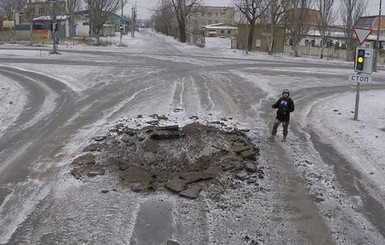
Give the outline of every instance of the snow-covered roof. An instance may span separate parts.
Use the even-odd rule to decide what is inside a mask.
[[[377,35],[369,35],[367,39],[367,40],[376,41],[377,39]],[[381,41],[385,41],[385,36],[381,36],[380,34],[379,40]]]
[[[325,35],[332,37],[337,37],[335,38],[343,37],[345,36],[344,32],[330,32],[332,33],[328,33]],[[321,34],[319,30],[318,30],[312,29],[314,30],[309,30],[308,32],[308,36],[321,36]]]
[[[341,38],[345,37],[345,36],[344,32],[330,32],[332,33],[327,33],[328,38],[329,37],[336,38]],[[307,35],[309,36],[313,36],[320,37],[321,35],[319,31],[317,30],[309,30],[309,31]],[[365,40],[376,41],[377,39],[377,35],[369,35],[367,39]],[[385,41],[385,36],[380,36],[379,39],[381,41]]]
[[[50,16],[39,16],[41,17],[37,17],[32,20],[34,21],[51,21],[52,19],[52,17]],[[60,21],[61,20],[66,20],[70,17],[67,15],[58,15],[60,16],[56,16],[56,19]]]
[[[238,28],[239,27],[235,27],[231,25],[223,23],[216,23],[208,25],[207,25],[203,28],[208,29],[213,29],[217,30],[220,29],[233,30],[237,30]]]

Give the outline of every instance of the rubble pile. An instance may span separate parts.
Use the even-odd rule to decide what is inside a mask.
[[[201,190],[212,184],[222,183],[221,178],[230,178],[236,181],[247,181],[247,183],[255,183],[257,178],[263,178],[263,169],[258,167],[257,158],[259,154],[259,148],[253,145],[243,132],[239,130],[225,131],[215,127],[194,123],[181,127],[177,125],[159,126],[155,123],[148,123],[151,125],[138,129],[132,129],[120,122],[112,128],[106,136],[99,136],[92,139],[91,144],[83,149],[84,155],[73,160],[71,174],[77,179],[84,179],[100,175],[111,174],[117,176],[122,186],[130,188],[134,191],[162,191],[166,189],[181,196],[189,198],[197,198]]]

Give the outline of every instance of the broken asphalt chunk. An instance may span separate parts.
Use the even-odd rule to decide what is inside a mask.
[[[199,171],[196,171],[192,172],[187,172],[180,174],[180,177],[186,181],[187,183],[191,183],[196,182],[202,180],[207,180],[212,178],[212,176],[210,173]]]
[[[96,163],[95,158],[95,156],[93,154],[89,153],[86,154],[81,156],[73,160],[72,164],[77,165],[87,165],[94,164]]]
[[[98,141],[102,141],[106,139],[108,137],[104,136],[97,136],[93,138],[92,139],[92,140],[100,142]]]
[[[201,187],[199,185],[195,185],[185,190],[180,192],[179,195],[187,198],[194,199],[198,198],[199,194],[201,190]]]
[[[186,184],[188,183],[184,180],[180,179],[171,179],[173,180],[169,180],[165,185],[166,188],[173,192],[177,192],[178,193],[186,189]]]
[[[165,140],[176,139],[181,137],[181,134],[178,132],[162,131],[159,131],[152,133],[150,136],[151,139],[156,140]]]
[[[161,131],[163,130],[168,131],[179,131],[179,126],[177,125],[170,125],[166,126],[161,126],[156,128],[156,130]]]
[[[235,145],[231,147],[231,151],[232,151],[237,154],[238,154],[245,151],[250,150],[251,148],[250,146],[240,145]]]
[[[240,153],[243,159],[245,159],[256,160],[255,153],[251,148],[250,150],[244,151]]]

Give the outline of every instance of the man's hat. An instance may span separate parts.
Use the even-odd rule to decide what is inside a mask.
[[[288,89],[284,89],[282,93],[283,94],[287,93],[288,94],[290,95],[290,93]]]

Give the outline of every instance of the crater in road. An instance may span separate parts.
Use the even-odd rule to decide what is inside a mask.
[[[158,126],[158,119],[147,123],[154,124],[134,130],[123,123],[116,124],[106,135],[93,138],[91,144],[82,150],[86,153],[72,161],[73,168],[71,172],[74,178],[86,180],[95,176],[109,174],[117,177],[122,187],[128,187],[135,191],[163,191],[167,190],[189,198],[197,198],[200,191],[211,185],[215,185],[216,189],[234,187],[238,181],[246,181],[250,184],[258,184],[257,180],[264,177],[263,167],[258,165],[259,148],[251,143],[250,139],[240,129],[224,130],[226,126],[224,122],[211,122],[217,126],[194,123],[181,127],[177,125]],[[226,185],[220,184],[226,181]],[[103,193],[110,190],[102,190]]]

